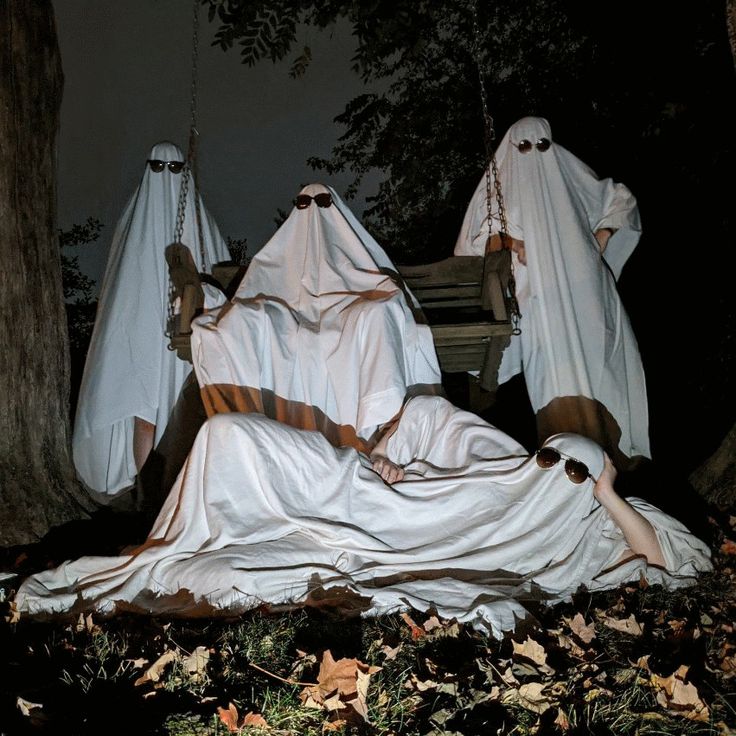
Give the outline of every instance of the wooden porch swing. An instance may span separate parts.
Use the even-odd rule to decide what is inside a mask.
[[[431,330],[440,367],[443,373],[479,373],[470,391],[477,397],[471,403],[488,405],[493,398],[501,355],[511,336],[518,331],[519,312],[514,293],[513,266],[504,235],[489,238],[485,256],[452,256],[436,262],[420,265],[397,265],[398,277],[415,296]],[[170,269],[171,299],[177,298],[180,306],[169,333],[171,350],[176,350],[179,358],[191,362],[191,320],[202,312],[203,296],[200,283],[191,277],[193,264],[183,263],[181,259],[192,259],[189,250],[183,245],[167,254]],[[484,125],[487,217],[490,224],[492,211],[492,186],[494,186],[503,233],[508,232],[493,147],[495,135],[493,121],[488,110],[479,51],[477,8],[473,6],[474,55],[480,88]],[[228,294],[236,288],[243,269],[236,266],[213,266],[213,275]],[[193,97],[190,151],[184,173],[193,167],[196,111]],[[480,387],[487,393],[485,400],[477,401]],[[193,71],[196,75],[196,30]]]

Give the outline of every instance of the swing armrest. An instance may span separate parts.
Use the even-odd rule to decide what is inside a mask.
[[[182,335],[191,335],[191,321],[202,312],[203,304],[203,293],[201,287],[190,284],[185,284],[182,292],[177,334]]]
[[[491,251],[486,254],[484,258],[483,275],[481,289],[481,303],[482,309],[492,311],[496,321],[505,321],[509,320],[504,292],[505,287],[508,282],[509,273],[508,256],[500,251]]]

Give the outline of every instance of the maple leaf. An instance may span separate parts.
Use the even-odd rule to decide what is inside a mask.
[[[546,686],[544,683],[534,682],[529,682],[507,691],[502,698],[502,702],[511,703],[517,703],[527,710],[537,713],[542,713],[551,707],[550,701],[542,692]]]
[[[600,611],[599,619],[605,626],[611,629],[634,636],[641,636],[643,633],[643,627],[635,618],[634,614],[630,614],[629,618],[623,619],[619,619],[611,617]]]
[[[217,711],[218,715],[222,723],[227,727],[229,732],[236,732],[239,730],[238,723],[238,712],[236,707],[231,701],[226,709],[218,707]]]
[[[518,655],[526,658],[539,665],[545,665],[547,656],[544,647],[527,635],[526,639],[522,644],[512,640],[514,655]]]
[[[323,707],[328,710],[341,711],[346,709],[355,712],[362,720],[367,721],[367,694],[370,676],[382,668],[374,666],[369,666],[353,658],[334,659],[330,650],[326,650],[323,655],[317,679],[317,685],[304,687],[300,695],[301,702],[307,707]]]
[[[659,704],[668,711],[676,713],[688,719],[698,721],[708,721],[710,716],[708,706],[700,699],[696,686],[684,681],[688,671],[688,666],[681,666],[671,675],[664,678],[653,673],[650,678],[651,683],[657,690],[656,698]]]
[[[586,624],[584,618],[581,613],[577,613],[572,619],[564,618],[563,619],[574,635],[578,637],[583,643],[588,644],[596,637],[594,623]]]

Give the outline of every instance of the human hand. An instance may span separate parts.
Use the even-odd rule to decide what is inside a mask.
[[[403,480],[404,476],[404,471],[401,467],[389,460],[386,456],[374,454],[371,455],[372,469],[381,476],[386,483],[391,484]]]
[[[604,467],[601,473],[595,483],[594,490],[594,494],[598,500],[602,500],[599,496],[614,492],[614,483],[617,476],[617,471],[608,454],[604,451]]]
[[[603,254],[612,235],[613,235],[614,231],[612,228],[601,228],[594,233],[595,238],[598,244],[601,254]]]

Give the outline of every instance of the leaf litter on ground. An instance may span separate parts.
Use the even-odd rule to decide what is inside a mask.
[[[6,602],[0,645],[6,656],[0,694],[0,722],[4,733],[123,733],[176,735],[255,734],[318,736],[328,733],[386,736],[468,736],[472,734],[565,734],[736,734],[736,563],[730,541],[736,534],[732,526],[721,529],[713,547],[715,569],[689,588],[667,592],[643,579],[603,593],[577,592],[569,602],[538,610],[515,631],[499,641],[431,611],[410,610],[373,619],[357,617],[344,591],[319,591],[309,606],[274,612],[265,607],[239,617],[188,620],[124,613],[106,620],[88,613],[73,619],[42,622],[13,618],[10,603]]]

